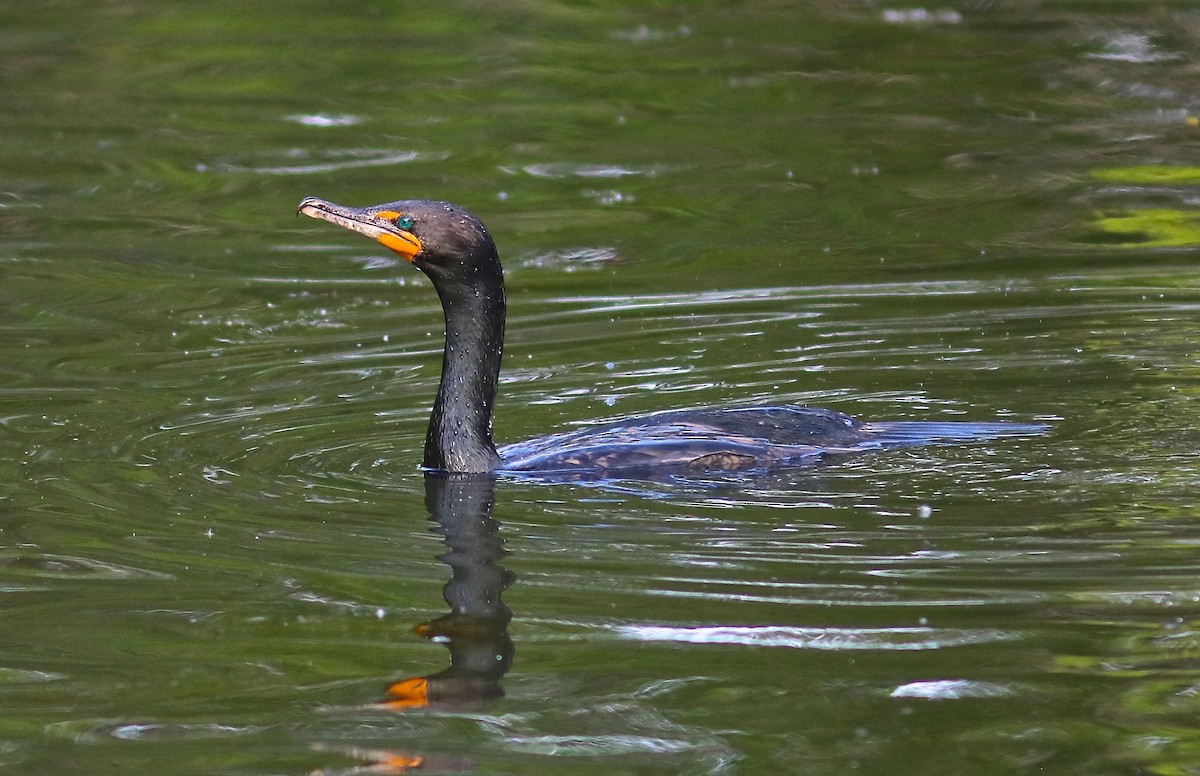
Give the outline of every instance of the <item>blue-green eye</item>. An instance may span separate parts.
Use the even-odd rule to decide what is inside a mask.
[[[405,215],[401,215],[396,218],[394,223],[400,230],[408,230],[412,228],[414,224],[414,221],[412,217]]]

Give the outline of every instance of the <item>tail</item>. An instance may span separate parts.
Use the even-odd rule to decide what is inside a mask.
[[[1032,437],[1044,434],[1049,430],[1049,425],[1040,423],[944,421],[887,421],[864,423],[862,430],[872,443],[882,446],[892,446],[926,444],[934,444],[942,442],[985,441],[999,439]]]

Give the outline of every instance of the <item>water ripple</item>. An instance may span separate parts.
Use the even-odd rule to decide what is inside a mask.
[[[9,668],[0,666],[0,685],[15,684],[41,683],[59,681],[69,678],[65,674],[46,671]]]
[[[437,161],[446,159],[449,154],[406,150],[361,148],[323,150],[318,152],[302,148],[296,148],[277,154],[287,160],[283,163],[266,164],[226,159],[196,165],[197,172],[237,173],[250,173],[266,175],[299,175],[326,172],[334,172],[367,167],[389,166],[418,161]]]
[[[124,579],[137,578],[172,579],[171,575],[83,557],[29,552],[0,554],[0,570],[6,574],[42,578],[52,578],[69,579],[87,577],[98,579]]]
[[[350,114],[294,114],[283,117],[287,120],[304,126],[321,127],[352,126],[361,122],[362,118]]]
[[[571,177],[608,179],[635,176],[653,177],[671,170],[665,165],[651,165],[640,168],[630,166],[595,164],[554,163],[524,165],[520,168],[500,167],[501,171],[509,175],[519,172],[538,178],[558,179]]]
[[[1011,632],[995,629],[938,629],[925,627],[873,628],[816,628],[785,626],[726,626],[678,627],[655,625],[623,625],[614,629],[621,638],[647,642],[666,642],[824,650],[829,651],[865,650],[916,651],[1014,640],[1019,637]]]
[[[689,751],[696,748],[696,744],[685,741],[634,735],[553,736],[554,735],[528,737],[512,736],[505,739],[507,744],[522,751],[535,754],[577,756],[640,754],[665,754]]]
[[[63,738],[78,742],[94,743],[104,738],[110,737],[125,740],[158,740],[191,741],[251,735],[261,732],[263,728],[252,726],[236,726],[217,723],[180,724],[172,723],[122,722],[82,719],[57,722],[46,726],[45,733],[53,738]]]
[[[932,680],[909,683],[898,687],[890,695],[894,698],[917,698],[929,700],[955,700],[965,698],[993,698],[1011,696],[1014,690],[1004,685],[967,680]]]

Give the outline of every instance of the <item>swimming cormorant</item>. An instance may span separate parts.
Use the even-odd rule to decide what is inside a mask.
[[[502,268],[493,239],[481,221],[462,207],[444,201],[404,200],[362,208],[347,207],[310,196],[299,203],[298,212],[368,236],[427,274],[440,297],[445,319],[445,344],[441,380],[428,427],[423,463],[427,470],[460,473],[495,472],[570,472],[634,476],[672,469],[743,469],[810,462],[824,455],[863,451],[888,446],[1026,435],[1044,430],[1041,425],[998,422],[864,422],[831,410],[790,405],[736,408],[672,410],[619,420],[496,448],[492,439],[492,418],[504,339],[506,304]]]

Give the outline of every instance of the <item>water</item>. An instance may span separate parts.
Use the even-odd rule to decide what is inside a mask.
[[[1192,62],[1200,21],[1192,3],[951,3],[928,9],[871,3],[555,4],[406,6],[300,2],[280,9],[222,2],[10,5],[0,26],[0,414],[7,485],[0,494],[0,766],[5,773],[310,773],[391,772],[766,773],[1192,773],[1198,771],[1197,359],[1196,101]],[[709,404],[812,403],[871,419],[1048,421],[1046,437],[888,451],[761,477],[551,486],[505,479],[441,494],[415,470],[439,367],[440,317],[429,284],[364,241],[291,215],[307,194],[360,205],[418,196],[455,200],[478,212],[496,236],[509,274],[510,330],[495,435],[505,442],[624,414]]]

